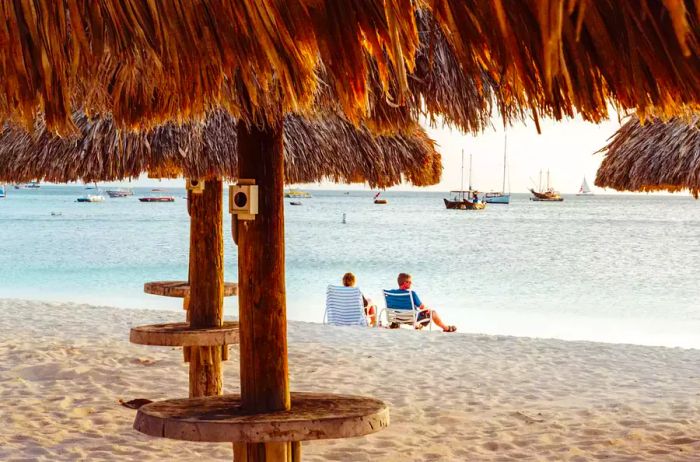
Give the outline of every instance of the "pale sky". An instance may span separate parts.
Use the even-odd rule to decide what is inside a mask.
[[[596,171],[602,160],[602,154],[592,154],[606,145],[606,141],[620,127],[617,118],[598,124],[588,123],[578,118],[558,122],[546,119],[541,120],[542,133],[538,134],[533,123],[519,124],[508,128],[508,160],[510,184],[510,191],[516,193],[526,193],[529,187],[536,186],[540,170],[550,170],[552,187],[563,193],[574,193],[578,191],[584,175],[595,192],[604,192],[593,186]],[[473,155],[472,187],[481,191],[500,190],[502,181],[504,131],[500,119],[496,116],[493,120],[493,127],[478,135],[468,135],[456,130],[440,126],[433,128],[426,125],[429,136],[435,140],[442,155],[444,169],[441,183],[427,188],[415,188],[410,185],[402,185],[389,189],[402,190],[420,189],[425,190],[445,191],[460,188],[461,150],[465,151],[464,183],[468,187],[469,153]],[[367,186],[324,183],[299,186],[311,189],[368,189]],[[145,177],[130,184],[134,186],[159,184],[163,186],[183,186],[183,180],[152,180]]]
[[[585,174],[590,186],[597,192],[603,191],[593,186],[596,172],[602,160],[602,154],[592,154],[604,146],[608,138],[613,135],[620,125],[616,118],[596,125],[577,118],[559,122],[548,120],[540,120],[541,134],[537,133],[534,123],[520,124],[507,128],[507,152],[511,192],[524,193],[538,182],[539,170],[543,170],[543,184],[549,168],[552,187],[563,193],[577,193]],[[478,135],[466,135],[458,131],[443,127],[428,128],[428,133],[439,145],[438,149],[442,155],[444,168],[442,180],[434,189],[443,190],[460,188],[461,150],[465,152],[464,169],[465,187],[468,187],[469,154],[472,153],[472,186],[480,191],[501,190],[505,131],[500,120],[494,120],[493,127]]]

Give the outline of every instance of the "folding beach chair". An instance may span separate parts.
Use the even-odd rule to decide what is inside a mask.
[[[421,310],[413,303],[413,292],[399,289],[383,290],[386,306],[386,308],[382,311],[386,313],[386,318],[388,323],[408,324],[415,328],[419,326],[423,326],[427,323],[432,330],[432,324],[430,316],[418,322],[418,316],[421,311],[428,311],[426,310]]]
[[[362,294],[358,288],[354,287],[350,287],[329,285],[327,289],[326,308],[324,315],[324,324],[339,325],[351,325],[368,326],[368,321],[365,315]]]

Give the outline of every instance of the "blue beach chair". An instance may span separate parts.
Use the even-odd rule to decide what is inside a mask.
[[[399,289],[383,290],[386,306],[386,308],[382,311],[386,313],[386,318],[388,323],[407,324],[415,328],[422,327],[427,323],[432,330],[432,325],[430,317],[418,321],[418,316],[421,311],[427,311],[417,308],[413,301],[413,292]]]
[[[329,285],[327,289],[326,308],[324,315],[324,324],[336,325],[367,326],[368,322],[364,312],[364,308],[362,294],[359,288],[351,287]]]

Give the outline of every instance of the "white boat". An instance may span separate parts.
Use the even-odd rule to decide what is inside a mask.
[[[103,202],[105,200],[104,196],[97,194],[99,195],[92,195],[88,194],[88,195],[80,197],[76,199],[76,202],[87,203]]]
[[[584,177],[578,193],[577,192],[577,196],[590,196],[594,195],[588,184],[585,175]]]
[[[484,196],[484,202],[492,204],[509,204],[510,200],[510,193],[505,193],[506,179],[507,157],[507,134],[504,139],[503,173],[502,187],[500,192],[487,192]]]
[[[110,198],[119,198],[133,196],[133,191],[130,189],[117,189],[113,190],[108,190],[106,191]]]

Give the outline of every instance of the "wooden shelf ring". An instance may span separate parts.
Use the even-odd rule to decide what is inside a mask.
[[[389,425],[389,411],[387,405],[379,400],[359,396],[293,392],[291,396],[291,410],[249,415],[241,407],[240,395],[235,394],[197,398],[168,400],[147,404],[139,409],[134,424],[136,430],[148,435],[186,441],[209,442],[258,443],[301,441],[325,439],[358,437],[379,431]]]
[[[187,297],[190,291],[190,287],[188,281],[155,281],[153,282],[148,282],[144,284],[144,292],[150,294],[170,297],[183,298]],[[236,296],[238,292],[238,284],[233,282],[224,282],[224,297]]]
[[[209,328],[191,328],[189,323],[171,323],[140,326],[132,328],[130,332],[130,342],[136,344],[162,346],[219,346],[239,343],[239,322],[225,321],[221,327]]]

